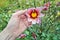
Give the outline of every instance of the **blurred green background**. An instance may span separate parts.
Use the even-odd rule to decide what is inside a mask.
[[[15,40],[34,40],[34,39],[31,34],[33,33],[31,32],[36,32],[35,33],[37,36],[37,38],[35,39],[40,40],[60,40],[60,6],[57,6],[57,3],[60,2],[60,0],[0,0],[0,32],[5,28],[11,16],[15,11],[29,8],[34,7],[39,7],[45,5],[43,4],[49,1],[50,1],[51,5],[49,9],[46,11],[42,11],[45,15],[42,19],[41,17],[42,21],[41,25],[36,25],[38,24],[32,26],[35,26],[28,29],[24,32],[27,36],[24,38],[18,38]],[[58,14],[58,12],[59,12],[59,13]],[[33,31],[31,31],[31,30],[32,30]]]

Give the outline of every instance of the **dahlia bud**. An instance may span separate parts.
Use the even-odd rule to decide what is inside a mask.
[[[26,34],[22,34],[18,37],[21,38],[25,38],[26,36]]]
[[[36,39],[36,35],[33,31],[32,35],[34,39]]]
[[[48,10],[48,7],[44,7],[43,10]]]
[[[49,7],[51,3],[49,2],[48,2],[44,4],[44,6]]]
[[[48,10],[49,7],[51,3],[49,2],[47,3],[45,3],[44,6],[43,10]]]

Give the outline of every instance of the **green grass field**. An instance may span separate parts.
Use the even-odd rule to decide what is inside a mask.
[[[32,25],[34,26],[30,28],[25,31],[24,33],[28,35],[24,38],[18,38],[15,40],[34,40],[34,38],[32,36],[32,32],[36,32],[35,33],[37,36],[37,38],[35,39],[40,40],[60,40],[60,6],[57,6],[57,3],[60,2],[60,0],[0,0],[0,32],[5,28],[12,14],[17,10],[27,9],[33,7],[39,7],[45,5],[43,4],[49,1],[51,2],[51,4],[48,10],[46,11],[42,11],[45,15],[42,19],[41,17],[42,21],[41,25],[35,24],[37,25]],[[59,12],[59,13],[58,14],[58,12]],[[32,31],[31,32],[31,30],[32,30]]]

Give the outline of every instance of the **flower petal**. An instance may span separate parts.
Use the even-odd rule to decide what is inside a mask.
[[[44,6],[49,7],[51,3],[49,2],[48,2],[44,4]]]
[[[43,17],[45,15],[41,13],[40,12],[40,17]]]
[[[38,25],[39,24],[41,23],[41,19],[39,17],[37,20]]]
[[[30,17],[30,16],[26,11],[25,15],[28,17]]]
[[[48,7],[44,6],[43,9],[44,10],[48,10]]]
[[[42,5],[41,7],[37,7],[36,10],[41,12],[43,9]]]
[[[30,18],[28,18],[28,21],[31,22],[33,20]]]
[[[27,11],[28,14],[30,14],[33,10],[34,9],[36,8],[29,8]]]
[[[32,20],[32,24],[36,24],[38,22],[36,20]]]

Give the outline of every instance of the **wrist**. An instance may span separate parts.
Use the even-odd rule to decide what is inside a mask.
[[[12,35],[14,34],[9,31],[10,30],[4,29],[0,34],[0,40],[14,40],[15,39],[15,35]]]

